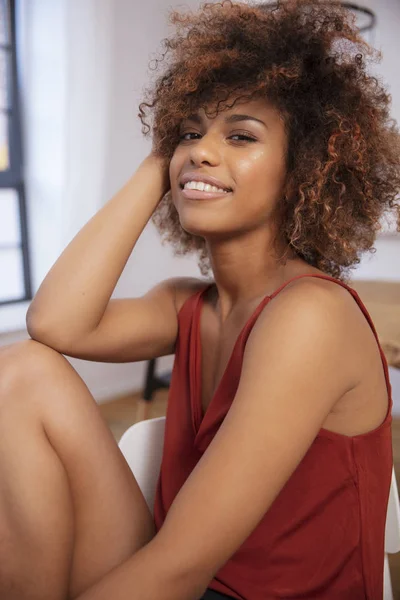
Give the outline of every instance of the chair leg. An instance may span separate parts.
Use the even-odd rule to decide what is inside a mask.
[[[149,419],[150,410],[150,406],[153,395],[156,388],[155,381],[155,377],[156,359],[151,359],[147,361],[145,379],[145,383],[143,392],[143,396],[139,399],[137,403],[136,418],[136,422],[137,422]]]

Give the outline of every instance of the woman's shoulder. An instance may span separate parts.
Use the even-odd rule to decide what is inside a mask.
[[[189,298],[207,287],[214,282],[212,280],[208,280],[192,277],[181,277],[176,280],[175,289],[175,303],[177,314],[178,314],[185,303]]]
[[[293,270],[291,274],[287,279],[284,288],[288,290],[294,288],[298,290],[318,288],[324,290],[324,289],[337,297],[338,301],[342,300],[346,306],[347,303],[351,308],[355,304],[350,290],[352,290],[350,283],[347,283],[326,273],[319,269],[308,265],[306,268],[302,267]]]

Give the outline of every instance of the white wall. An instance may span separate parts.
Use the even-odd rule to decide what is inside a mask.
[[[169,34],[167,14],[170,3],[156,0],[138,4],[127,0],[20,0],[20,21],[22,33],[23,99],[26,138],[28,219],[32,241],[34,293],[62,251],[76,233],[130,176],[150,150],[150,142],[143,139],[137,112],[143,89],[148,79],[148,63],[160,46],[161,39]],[[150,222],[143,232],[114,291],[113,297],[140,295],[161,279],[175,274],[201,276],[194,258],[173,258],[170,248],[161,246],[155,227]],[[142,387],[145,364],[107,364],[69,359],[85,381],[98,401]],[[377,11],[379,20],[375,44],[382,47],[384,58],[379,70],[385,80],[390,82],[393,99],[393,116],[400,121],[400,83],[397,76],[398,34],[396,26],[400,21],[400,5],[394,0],[366,2]],[[382,279],[400,281],[400,240],[399,235],[376,240],[377,253],[363,261],[354,277],[363,279]],[[0,310],[0,345],[28,337],[25,328],[26,305]],[[160,370],[171,367],[173,356],[160,359]],[[200,3],[193,0],[184,4],[196,8]]]
[[[379,79],[385,83],[392,96],[392,116],[400,125],[400,85],[398,64],[398,58],[400,51],[399,31],[400,19],[400,3],[396,0],[362,0],[359,5],[372,9],[377,17],[377,25],[372,35],[367,34],[366,38],[369,43],[382,51],[383,56],[382,61],[371,69]],[[377,249],[376,255],[365,255],[354,275],[354,279],[368,279],[377,280],[400,281],[400,234],[379,237],[375,245]]]

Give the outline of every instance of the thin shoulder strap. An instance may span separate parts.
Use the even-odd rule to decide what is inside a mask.
[[[276,290],[273,293],[270,297],[271,298],[275,297],[281,290],[294,280],[305,277],[315,277],[330,280],[343,286],[351,292],[356,292],[354,290],[339,280],[334,278],[331,276],[324,274],[317,274],[302,274],[294,277],[285,282]]]
[[[355,299],[368,321],[378,342],[379,340],[374,324],[369,314],[367,309],[356,291],[352,288],[343,282],[331,276],[324,274],[303,274],[294,277],[289,280],[285,282],[276,290],[273,293],[270,297],[271,298],[275,297],[279,292],[291,282],[297,279],[305,277],[315,277],[329,280],[340,285],[349,291],[350,293]]]

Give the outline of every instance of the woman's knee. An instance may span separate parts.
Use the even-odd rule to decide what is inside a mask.
[[[7,386],[14,386],[21,385],[31,380],[35,377],[40,378],[43,374],[47,373],[54,368],[54,363],[60,364],[66,360],[61,354],[45,345],[32,339],[27,339],[5,346],[0,349],[0,385],[4,388]]]
[[[50,403],[52,408],[60,408],[60,402],[67,398],[70,408],[75,396],[85,396],[90,403],[94,401],[85,383],[69,362],[62,354],[43,344],[32,339],[28,339],[3,347],[0,351],[0,408],[5,405],[27,402],[30,408],[38,408]],[[83,399],[76,398],[75,402],[83,403]]]
[[[34,422],[38,423],[58,456],[67,474],[73,501],[75,522],[73,564],[71,572],[72,590],[81,590],[122,562],[151,539],[155,534],[153,519],[138,485],[119,449],[106,423],[101,416],[94,398],[83,381],[65,358],[55,351],[31,339],[8,347],[0,353],[0,370],[2,374],[3,388],[7,387],[7,393],[0,394],[0,406],[5,397],[9,407],[16,406],[15,415],[8,413],[10,422],[16,423],[28,419],[30,432]],[[92,548],[94,535],[97,540],[96,548]],[[21,400],[25,404],[21,411]]]

